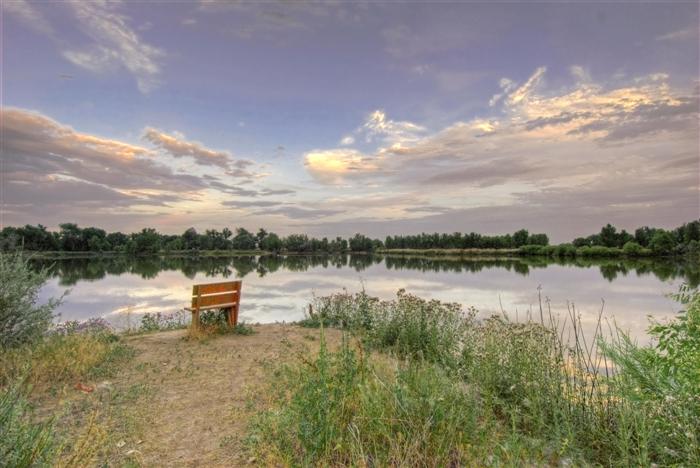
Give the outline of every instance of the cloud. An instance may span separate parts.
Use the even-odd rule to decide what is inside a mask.
[[[317,219],[335,215],[343,212],[343,210],[335,209],[315,209],[305,208],[289,205],[291,206],[281,206],[277,208],[268,209],[255,212],[256,215],[277,215],[296,220],[301,219]]]
[[[353,144],[355,143],[355,139],[353,136],[349,135],[344,137],[340,140],[340,145],[344,146],[348,146]]]
[[[252,207],[259,208],[266,207],[279,206],[283,204],[283,203],[277,201],[261,200],[229,200],[221,202],[223,206],[234,208],[248,208]]]
[[[693,39],[697,40],[698,36],[700,33],[700,28],[696,25],[685,28],[673,31],[656,37],[656,41],[676,41]]]
[[[161,206],[174,202],[190,200],[209,186],[205,179],[195,176],[177,173],[156,161],[154,151],[141,146],[79,132],[39,113],[15,108],[6,108],[1,111],[0,122],[3,139],[3,180],[6,185],[3,201],[5,210],[35,212],[48,209],[64,211],[101,208],[102,212],[110,212],[117,208],[140,206]]]
[[[538,67],[535,71],[524,84],[516,89],[512,93],[508,94],[507,101],[508,105],[517,105],[528,99],[534,92],[536,88],[540,83],[546,71],[546,67]]]
[[[49,36],[53,36],[54,32],[52,27],[42,13],[41,13],[28,2],[25,0],[11,0],[2,2],[2,9],[11,14],[14,15],[27,26],[38,32],[45,34]]]
[[[218,151],[207,148],[198,142],[187,141],[182,133],[177,133],[170,135],[157,129],[148,126],[144,131],[143,138],[174,157],[192,157],[198,164],[206,166],[217,166],[228,169],[232,159],[231,154],[225,151]],[[253,162],[247,161],[236,161],[236,169],[243,169]]]
[[[378,167],[371,157],[369,157],[356,150],[340,148],[341,149],[319,150],[313,150],[304,154],[304,164],[310,174],[320,181],[326,183],[336,183],[341,182],[346,175],[353,174],[370,173],[376,171]]]
[[[117,5],[105,2],[92,2],[74,1],[69,3],[83,31],[92,39],[93,43],[86,47],[77,48],[70,48],[63,51],[63,56],[75,65],[90,71],[100,73],[119,68],[124,68],[135,77],[140,92],[146,93],[154,89],[159,84],[160,62],[165,55],[163,50],[143,42],[137,33],[127,24],[128,18],[115,11]]]
[[[579,213],[585,213],[587,221],[596,220],[591,228],[614,219],[635,220],[642,225],[659,213],[660,219],[667,219],[674,199],[678,207],[673,217],[678,222],[696,217],[700,209],[700,165],[698,120],[700,105],[697,88],[672,88],[667,75],[659,74],[637,77],[617,86],[606,86],[593,82],[583,69],[573,69],[574,84],[553,91],[544,86],[545,68],[539,66],[522,86],[506,79],[501,81],[502,96],[494,101],[501,106],[492,117],[456,122],[436,132],[421,135],[412,141],[397,146],[383,140],[374,150],[361,152],[351,148],[318,149],[306,154],[305,164],[308,172],[320,183],[337,185],[339,190],[362,190],[364,198],[386,189],[425,196],[420,206],[452,207],[455,213],[478,213],[485,226],[498,224],[485,221],[487,211],[513,217],[519,208],[541,220],[548,213],[565,221]],[[387,204],[377,218],[390,219],[401,225],[399,213],[421,213],[411,209],[418,202],[399,201]],[[353,227],[356,220],[367,216],[367,209],[353,209],[344,216]],[[455,220],[438,226],[465,225],[465,221]],[[406,221],[406,225],[426,227],[422,223]],[[515,225],[518,217],[507,220],[510,227]],[[385,115],[374,122],[388,121]],[[444,217],[431,219],[446,222]]]
[[[371,142],[376,137],[383,137],[386,142],[393,144],[402,144],[407,142],[416,141],[421,133],[425,132],[425,128],[419,125],[406,121],[395,121],[387,118],[386,113],[382,110],[376,110],[370,113],[365,122],[356,132],[364,134],[367,142]]]

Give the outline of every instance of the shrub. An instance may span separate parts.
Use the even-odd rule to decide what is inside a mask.
[[[147,312],[141,319],[141,323],[139,329],[140,332],[146,332],[170,330],[181,329],[187,327],[184,315],[180,312],[170,314],[158,313],[152,314]]]
[[[465,328],[474,318],[475,311],[471,310],[463,314],[460,305],[455,303],[445,303],[435,300],[427,301],[400,289],[394,301],[381,301],[377,298],[369,296],[364,291],[354,294],[342,293],[324,297],[315,298],[311,312],[301,324],[308,327],[320,325],[332,326],[360,333],[372,347],[393,351],[402,358],[413,357],[453,366],[458,357],[460,345]]]
[[[524,255],[542,255],[543,253],[543,246],[537,245],[526,245],[519,247],[518,252]]]
[[[454,367],[458,358],[462,341],[466,327],[474,319],[475,311],[471,310],[466,314],[462,314],[461,305],[456,303],[444,303],[437,300],[428,301],[408,293],[402,289],[398,291],[396,300],[381,303],[376,309],[371,328],[366,331],[366,336],[369,343],[376,348],[391,350],[403,358],[416,358],[440,363],[450,368]]]
[[[55,308],[60,304],[60,300],[50,299],[46,304],[38,305],[38,292],[45,282],[47,277],[46,270],[34,271],[29,264],[29,260],[23,257],[20,252],[10,254],[0,254],[0,348],[16,347],[25,343],[36,341],[41,338],[43,334],[47,332],[52,322]]]
[[[624,254],[630,256],[635,256],[639,255],[642,251],[642,246],[637,243],[633,241],[628,241],[628,242],[624,244],[623,249]]]
[[[554,255],[560,257],[572,257],[576,256],[576,247],[572,244],[558,244],[554,249]]]

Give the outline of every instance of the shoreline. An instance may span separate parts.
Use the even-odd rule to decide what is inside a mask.
[[[573,259],[579,258],[622,259],[667,259],[684,260],[693,259],[692,255],[656,255],[647,252],[631,254],[616,248],[607,248],[603,251],[595,251],[579,249],[575,252],[560,253],[556,252],[557,246],[545,246],[538,253],[517,248],[491,249],[379,249],[372,251],[310,252],[278,252],[255,250],[212,250],[190,251],[163,251],[155,253],[137,255],[116,251],[104,251],[100,252],[88,251],[71,252],[67,251],[21,251],[24,255],[39,259],[78,259],[101,258],[153,258],[157,257],[194,258],[213,258],[265,256],[327,256],[350,255],[378,255],[390,257],[480,258],[510,258],[515,259],[530,258]]]

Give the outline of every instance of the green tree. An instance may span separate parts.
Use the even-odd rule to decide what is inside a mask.
[[[528,243],[529,233],[526,229],[522,229],[515,232],[512,237],[513,241],[514,247],[519,247],[527,244]]]
[[[663,255],[671,253],[674,247],[675,243],[672,235],[668,232],[664,230],[657,230],[652,237],[650,241],[649,246],[653,253],[659,255]]]
[[[250,232],[243,228],[238,228],[235,235],[232,240],[232,248],[236,250],[255,250],[256,246],[256,239],[254,235]]]
[[[277,234],[273,233],[269,233],[264,236],[260,242],[260,249],[267,251],[274,252],[279,252],[283,247],[283,243]]]

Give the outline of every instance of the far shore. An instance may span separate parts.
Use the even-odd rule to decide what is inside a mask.
[[[147,253],[135,254],[122,251],[36,251],[24,250],[23,253],[33,258],[44,259],[65,259],[126,257],[135,258],[170,257],[207,257],[212,258],[266,256],[322,256],[345,255],[375,255],[408,257],[467,258],[478,258],[483,259],[491,257],[502,258],[522,258],[529,257],[563,259],[584,257],[591,258],[674,258],[683,259],[687,256],[661,255],[653,255],[648,251],[637,253],[626,252],[617,248],[585,249],[577,249],[564,253],[557,252],[558,246],[546,246],[534,251],[522,248],[479,248],[459,249],[441,248],[419,249],[388,249],[382,248],[374,250],[356,251],[347,250],[343,251],[310,251],[306,252],[286,251],[243,250],[163,250],[156,253]]]

